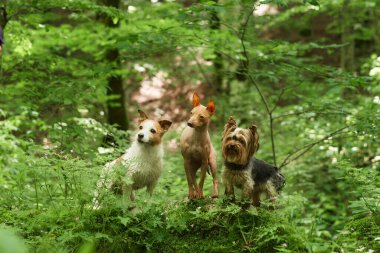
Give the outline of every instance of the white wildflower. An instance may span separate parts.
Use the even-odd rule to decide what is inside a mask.
[[[101,154],[113,153],[114,152],[114,148],[110,148],[98,147],[98,153]]]
[[[327,150],[327,154],[332,155],[330,154],[338,153],[338,147],[329,146]]]
[[[373,101],[375,104],[379,104],[380,106],[380,97],[379,96],[375,96],[373,100]]]
[[[134,13],[137,9],[137,8],[131,5],[129,6],[128,7],[128,12],[130,13]]]

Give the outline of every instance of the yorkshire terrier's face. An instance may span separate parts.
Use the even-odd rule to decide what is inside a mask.
[[[257,127],[254,125],[247,129],[237,127],[236,121],[232,116],[230,118],[226,125],[225,124],[222,140],[222,152],[223,158],[225,162],[243,165],[248,163],[250,159],[257,150],[259,146],[259,137],[257,131]]]

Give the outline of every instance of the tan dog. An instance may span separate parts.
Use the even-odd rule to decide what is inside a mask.
[[[191,115],[186,127],[181,136],[181,140],[180,144],[181,148],[181,152],[184,159],[184,165],[187,178],[189,191],[188,194],[189,199],[199,198],[203,198],[203,187],[206,174],[210,166],[213,181],[213,191],[212,196],[213,198],[218,197],[218,181],[216,173],[217,169],[216,162],[216,153],[211,143],[210,137],[208,132],[208,128],[211,116],[215,113],[215,105],[212,99],[209,101],[207,107],[200,104],[200,97],[194,92],[192,101],[193,105],[193,108],[190,113]],[[196,181],[196,173],[199,168],[201,168],[199,186]]]
[[[225,194],[234,197],[234,186],[241,189],[244,198],[251,198],[253,206],[260,206],[260,193],[264,193],[274,202],[278,194],[285,182],[283,175],[279,172],[277,168],[263,161],[253,157],[259,146],[259,137],[257,131],[257,127],[253,125],[247,129],[240,128],[238,127],[234,118],[231,117],[225,126],[222,141],[222,153],[225,167],[222,173],[222,179],[225,186]]]

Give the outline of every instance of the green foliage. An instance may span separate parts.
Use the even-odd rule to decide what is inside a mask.
[[[123,1],[118,9],[101,5],[99,1],[3,0],[9,19],[4,29],[5,41],[1,61],[0,92],[0,252],[109,252],[375,252],[380,250],[380,179],[378,146],[380,119],[379,107],[380,77],[378,1],[311,0],[239,1],[202,1],[190,4],[178,2]],[[259,127],[260,149],[256,157],[273,161],[271,137],[273,136],[278,165],[289,157],[290,163],[282,169],[288,183],[280,196],[275,210],[269,210],[265,200],[262,209],[249,208],[242,202],[231,203],[222,197],[217,200],[206,199],[192,202],[185,201],[187,189],[182,158],[177,149],[169,148],[166,152],[164,173],[151,199],[144,191],[137,191],[137,202],[131,203],[107,191],[102,192],[102,209],[92,209],[95,186],[104,164],[118,157],[129,145],[130,132],[108,125],[106,103],[118,97],[107,95],[107,79],[117,76],[123,77],[129,115],[135,116],[136,108],[147,107],[175,112],[172,117],[184,122],[190,105],[183,98],[196,89],[215,99],[217,110],[210,127],[213,145],[218,153],[218,172],[222,170],[220,134],[228,117],[233,114],[241,127],[247,127],[254,123]],[[163,88],[171,98],[163,97],[157,102],[138,105],[133,99],[143,81],[154,79],[159,72],[166,78]],[[178,143],[181,127],[175,126],[165,137],[164,143]],[[100,21],[106,16],[119,26],[110,28]],[[116,61],[107,60],[107,53],[116,49],[119,55]],[[206,196],[210,195],[211,178],[206,177]],[[114,143],[104,143],[105,136],[112,137]],[[351,63],[344,57],[351,53]],[[260,13],[262,6],[270,11]],[[298,159],[291,160],[306,150]],[[269,112],[273,122],[271,130]],[[214,81],[221,77],[220,84]]]

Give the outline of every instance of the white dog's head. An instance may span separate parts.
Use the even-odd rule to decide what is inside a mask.
[[[137,134],[136,135],[136,139],[138,143],[152,145],[156,145],[160,143],[164,134],[167,132],[173,122],[166,120],[161,120],[157,121],[149,119],[147,115],[142,111],[138,110],[140,116]]]

